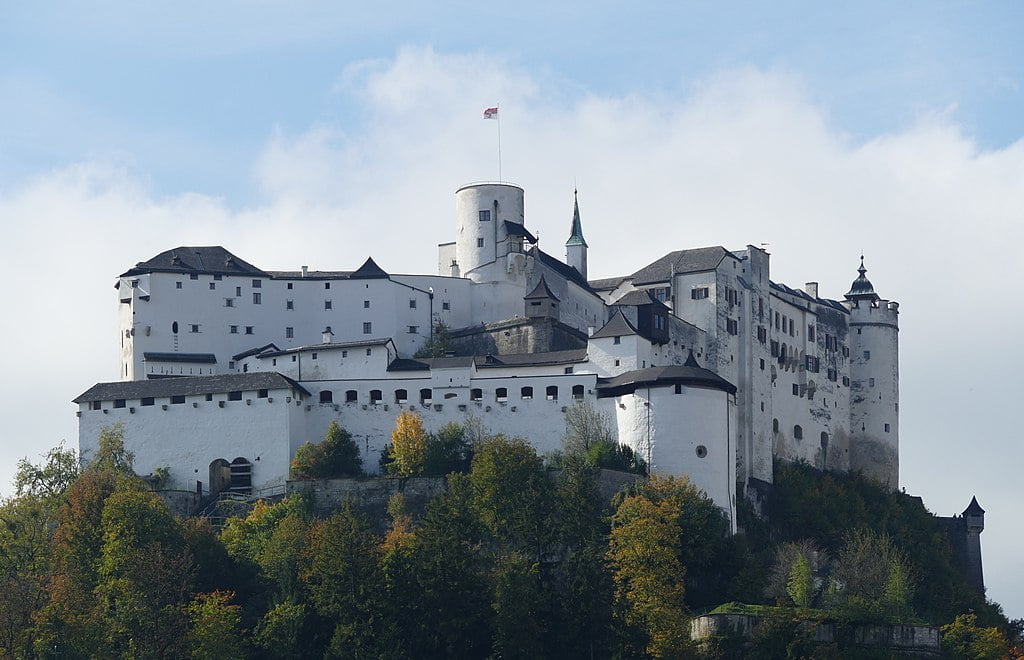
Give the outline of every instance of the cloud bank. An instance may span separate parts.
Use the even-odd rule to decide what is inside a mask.
[[[262,267],[352,268],[370,254],[390,272],[430,272],[436,265],[436,243],[452,239],[454,188],[469,181],[498,178],[497,123],[480,118],[483,108],[501,103],[502,176],[527,189],[526,222],[548,252],[561,256],[571,217],[572,189],[577,185],[594,277],[627,273],[673,249],[719,244],[732,248],[767,243],[775,279],[795,286],[818,280],[825,296],[840,297],[847,290],[862,250],[877,291],[902,303],[902,482],[939,514],[961,511],[975,492],[990,516],[984,538],[990,594],[1016,616],[1024,615],[1024,565],[1011,549],[1024,543],[1024,531],[1015,528],[1016,466],[1024,463],[1015,411],[1022,360],[1014,350],[1024,315],[1013,296],[1024,269],[1015,252],[1024,232],[1024,140],[1000,149],[981,149],[946,110],[921,115],[908,130],[855,141],[836,128],[800,78],[778,70],[732,69],[692,83],[685,91],[599,97],[563,79],[527,72],[508,61],[480,54],[439,54],[428,48],[406,48],[390,59],[361,62],[342,71],[333,89],[323,91],[331,106],[346,108],[345,123],[329,114],[300,133],[269,127],[265,149],[250,167],[258,195],[244,208],[232,208],[216,197],[185,192],[159,198],[147,188],[147,174],[118,163],[88,160],[45,173],[0,194],[8,314],[0,332],[10,373],[0,391],[9,440],[0,450],[0,483],[7,484],[17,457],[38,455],[63,438],[77,439],[72,398],[98,380],[116,379],[117,341],[113,277],[140,261],[173,246],[219,244]]]

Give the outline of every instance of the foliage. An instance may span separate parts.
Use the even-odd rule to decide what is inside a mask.
[[[468,472],[473,453],[466,425],[450,422],[436,432],[428,435],[426,453],[423,473],[427,475],[445,475],[452,472]]]
[[[973,613],[958,615],[952,623],[940,627],[942,650],[945,657],[954,658],[968,658],[982,660],[993,660],[1009,657],[1010,651],[1009,644],[1001,632],[996,627],[978,627],[977,622],[977,616]]]
[[[795,605],[801,608],[809,608],[816,591],[811,570],[810,563],[805,555],[799,554],[792,565],[787,585],[787,593]]]
[[[472,491],[472,507],[484,529],[499,542],[517,548],[532,548],[534,552],[539,551],[546,528],[551,486],[544,471],[543,464],[533,447],[523,438],[509,438],[499,435],[482,442],[473,457],[469,478]]]
[[[303,633],[307,623],[307,606],[300,603],[283,602],[276,605],[263,616],[255,630],[255,644],[266,652],[267,656],[284,660],[299,660],[311,656],[310,639],[312,635]]]
[[[493,609],[496,615],[494,625],[494,648],[497,655],[503,658],[522,658],[529,659],[541,657],[545,654],[545,615],[548,599],[542,584],[538,563],[520,552],[513,551],[496,559]]]
[[[628,445],[616,443],[610,416],[595,409],[590,401],[583,400],[575,402],[567,408],[564,414],[566,428],[561,452],[552,456],[559,467],[567,460],[579,459],[594,467],[644,474],[648,471],[645,462]]]
[[[241,607],[230,603],[235,594],[228,592],[216,591],[211,593],[198,594],[187,607],[187,611],[191,626],[189,637],[191,657],[198,660],[240,660],[246,657],[241,640]]]
[[[108,472],[116,474],[134,475],[134,454],[125,448],[125,431],[123,423],[119,423],[101,430],[97,442],[97,450],[96,454],[89,463],[89,469]],[[89,458],[83,456],[83,460]]]
[[[767,578],[767,583],[764,590],[764,595],[772,601],[778,603],[783,602],[790,596],[788,588],[792,568],[798,557],[803,556],[807,561],[813,577],[821,576],[825,565],[828,561],[828,557],[812,539],[802,539],[798,541],[782,543],[775,548],[773,566]]]
[[[328,479],[360,476],[363,472],[362,467],[363,461],[359,449],[349,432],[341,428],[336,421],[332,420],[329,425],[323,441],[315,445],[307,441],[298,448],[291,464],[291,477],[296,480],[311,479]]]
[[[425,358],[444,357],[454,351],[454,345],[451,338],[449,329],[444,322],[439,320],[434,323],[431,336],[414,355],[415,358]]]
[[[427,434],[424,429],[422,419],[418,414],[404,410],[396,420],[395,428],[392,433],[392,438],[390,454],[393,462],[388,466],[392,474],[405,477],[423,474],[427,460]]]
[[[79,461],[74,449],[66,449],[63,443],[47,452],[41,465],[32,464],[25,458],[20,459],[17,465],[14,483],[16,496],[61,497],[79,475]]]

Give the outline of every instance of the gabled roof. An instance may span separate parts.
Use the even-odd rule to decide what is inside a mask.
[[[653,296],[649,290],[635,290],[627,293],[614,302],[613,305],[622,306],[639,306],[652,304],[663,308],[668,309],[666,305]]]
[[[149,361],[209,364],[213,364],[217,362],[215,354],[209,353],[185,353],[163,352],[144,352],[143,357],[145,361]]]
[[[530,253],[545,266],[553,270],[567,279],[572,281],[589,292],[593,293],[597,295],[585,278],[581,275],[577,269],[551,256],[544,252],[538,247],[534,247]]]
[[[639,335],[638,331],[623,314],[621,310],[616,310],[611,319],[600,329],[591,336],[590,339],[595,339],[619,336]]]
[[[282,389],[293,388],[308,396],[309,392],[297,382],[281,374],[274,372],[257,372],[251,373],[188,377],[165,378],[156,380],[145,380],[98,383],[74,399],[74,404],[95,401],[112,401],[118,399],[138,399],[150,397],[166,397],[267,389]]]
[[[532,291],[524,296],[524,300],[539,299],[551,299],[555,301],[559,301],[558,297],[551,291],[546,282],[543,273],[540,279]]]
[[[630,276],[621,276],[617,277],[589,280],[589,283],[592,289],[599,291],[608,291],[613,290],[619,286],[625,281],[630,279]]]
[[[486,356],[485,362],[478,364],[478,368],[497,368],[509,366],[539,366],[559,364],[576,363],[585,361],[587,357],[587,348],[556,351],[520,354],[490,355]]]
[[[695,361],[687,359],[687,364],[682,366],[651,367],[627,372],[615,377],[598,383],[597,390],[599,398],[615,396],[632,393],[637,389],[652,386],[665,386],[678,384],[722,390],[735,395],[736,387],[710,370],[697,366]]]
[[[220,246],[207,246],[199,247],[181,246],[161,253],[146,261],[140,262],[120,276],[125,277],[156,272],[173,273],[239,275],[249,275],[257,277],[270,277],[268,273],[242,260]]]
[[[391,338],[376,338],[363,340],[347,342],[341,342],[319,343],[269,351],[258,351],[258,358],[266,358],[295,353],[313,351],[322,351],[338,349],[345,349],[386,345],[392,342]]]
[[[504,228],[509,236],[521,236],[527,239],[532,244],[537,244],[538,239],[527,230],[524,225],[507,220],[503,220]]]
[[[388,274],[376,264],[372,258],[367,258],[363,265],[349,275],[349,279],[384,279],[388,278]]]
[[[725,257],[737,258],[722,246],[708,247],[675,251],[668,254],[634,273],[632,277],[635,285],[651,284],[669,281],[673,273],[688,273],[715,270]]]

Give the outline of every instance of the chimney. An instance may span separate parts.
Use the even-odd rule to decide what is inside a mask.
[[[817,282],[807,282],[805,285],[805,292],[816,299],[818,298],[818,286],[819,286]]]
[[[303,278],[307,277],[308,273],[308,266],[304,265],[302,267],[301,265],[302,276]]]
[[[331,327],[327,326],[324,330],[322,334],[322,341],[324,344],[328,344],[332,343],[333,337],[333,333]]]

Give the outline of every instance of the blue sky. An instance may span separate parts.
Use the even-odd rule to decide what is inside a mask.
[[[6,234],[0,253],[12,277],[3,292],[23,322],[0,324],[9,368],[23,377],[0,384],[0,411],[13,439],[0,449],[0,483],[7,483],[16,459],[77,436],[71,399],[96,381],[116,378],[116,320],[111,278],[131,265],[178,244],[219,244],[263,267],[349,268],[371,255],[389,270],[428,272],[436,265],[435,244],[451,239],[454,189],[463,182],[495,177],[494,123],[480,120],[482,109],[501,102],[504,174],[527,189],[527,223],[556,255],[568,229],[572,185],[578,184],[593,277],[627,273],[675,248],[769,243],[774,278],[794,286],[817,279],[824,295],[839,297],[850,284],[862,249],[877,290],[901,302],[901,482],[938,514],[958,513],[975,493],[989,514],[983,542],[990,593],[1013,616],[1024,617],[1024,531],[1020,525],[1019,374],[1024,362],[1016,352],[1024,311],[1012,300],[1024,268],[1013,253],[1024,237],[1024,6],[1015,2],[720,3],[536,3],[383,3],[340,8],[329,2],[239,2],[0,3],[0,221]]]

